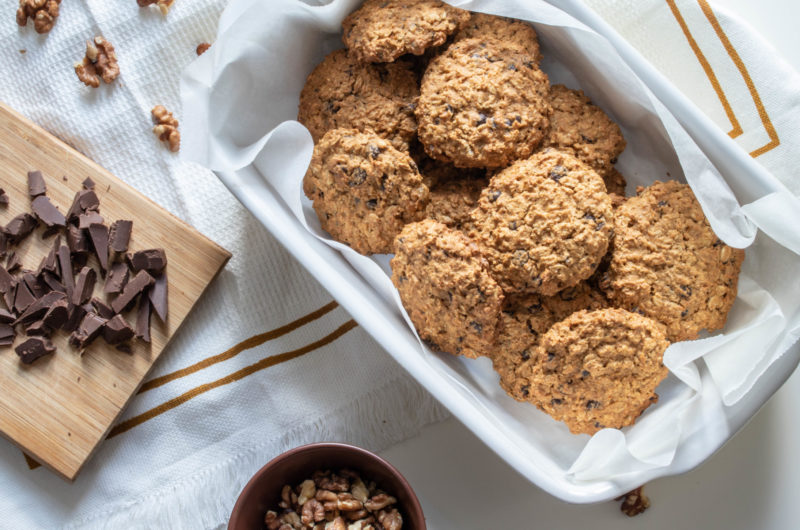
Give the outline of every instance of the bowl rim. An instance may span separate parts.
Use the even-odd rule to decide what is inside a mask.
[[[355,453],[361,457],[369,459],[383,467],[399,482],[401,487],[407,492],[411,506],[403,506],[406,513],[418,513],[421,519],[422,525],[418,530],[427,530],[424,512],[417,496],[409,482],[396,467],[380,456],[364,448],[342,442],[314,442],[290,449],[272,458],[253,475],[240,492],[229,518],[227,528],[234,528],[245,506],[244,498],[274,466],[281,462],[312,450],[341,449]]]

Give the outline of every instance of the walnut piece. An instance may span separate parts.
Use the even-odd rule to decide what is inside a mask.
[[[141,7],[145,7],[154,4],[156,4],[163,15],[166,16],[175,0],[137,0],[138,5]]]
[[[157,105],[151,111],[155,124],[152,132],[157,135],[160,140],[168,143],[170,151],[177,152],[180,148],[180,134],[178,128],[179,124],[177,119],[163,105]]]
[[[25,26],[29,18],[34,19],[34,28],[36,32],[42,34],[47,33],[52,29],[59,14],[59,5],[62,0],[19,0],[19,7],[16,14],[16,19],[19,26]]]
[[[650,500],[643,492],[643,486],[641,486],[624,495],[622,498],[621,511],[628,516],[632,517],[640,514],[650,507]]]
[[[204,42],[197,45],[196,50],[196,54],[199,56],[206,52],[211,46],[211,44],[206,42]]]
[[[99,87],[101,78],[107,84],[112,82],[119,76],[120,72],[115,51],[113,45],[102,37],[98,36],[91,41],[86,41],[86,52],[82,61],[74,65],[75,71],[78,77],[85,85],[96,88]]]

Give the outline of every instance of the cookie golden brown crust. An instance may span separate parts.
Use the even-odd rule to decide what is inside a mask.
[[[619,126],[601,109],[593,104],[581,90],[570,89],[563,85],[552,85],[549,100],[553,110],[550,119],[550,128],[542,145],[560,149],[569,152],[600,174],[604,178],[609,175],[609,191],[624,195],[624,178],[618,173],[612,175],[613,164],[626,145]]]
[[[531,353],[537,344],[541,335],[557,322],[580,310],[593,310],[607,307],[608,303],[602,293],[584,282],[564,290],[553,296],[543,296],[536,294],[507,296],[504,303],[497,343],[492,354],[492,360],[495,371],[500,375],[500,384],[510,396],[522,401],[520,386],[527,383],[516,378],[515,372],[522,363],[530,359]]]
[[[690,187],[677,181],[658,182],[640,191],[638,196],[628,198],[615,212],[614,249],[609,269],[600,283],[613,304],[648,316],[665,324],[669,339],[673,342],[698,338],[700,330],[715,330],[723,327],[737,294],[738,278],[745,252],[725,245],[713,232]]]
[[[458,167],[504,167],[516,160],[529,156],[541,143],[549,123],[548,117],[551,111],[548,101],[549,82],[547,77],[538,67],[535,58],[518,45],[488,37],[464,39],[453,44],[443,53],[432,60],[422,79],[419,103],[416,109],[419,138],[427,153],[433,158],[451,163]]]
[[[337,128],[353,128],[361,130],[372,130],[382,137],[389,139],[396,149],[407,151],[417,129],[414,110],[419,92],[416,76],[409,63],[399,62],[383,65],[360,64],[344,50],[337,50],[328,55],[309,75],[300,96],[298,121],[307,127],[316,144],[327,131]]]
[[[351,129],[335,129],[328,132],[315,147],[313,156],[303,184],[304,191],[311,200],[322,226],[334,239],[347,244],[362,254],[391,252],[393,241],[404,225],[423,218],[428,198],[428,192],[413,160],[406,154],[395,149],[390,142],[372,133],[364,133]]]
[[[550,149],[538,153],[529,159],[518,162],[495,175],[484,190],[472,215],[473,228],[469,234],[483,249],[493,276],[506,293],[538,293],[548,296],[573,285],[592,275],[606,252],[613,225],[611,202],[601,178],[593,171],[569,154]]]
[[[486,264],[476,244],[460,232],[432,220],[425,220],[406,226],[395,241],[395,256],[391,261],[392,281],[399,292],[403,304],[420,336],[432,349],[473,358],[489,354],[496,337],[498,322],[504,294],[486,270]]]
[[[481,192],[488,184],[488,178],[460,178],[439,181],[430,190],[430,201],[426,209],[426,217],[438,221],[449,227],[464,231],[468,230],[470,224],[470,214],[477,204]]]
[[[542,59],[537,34],[531,25],[524,21],[487,14],[479,13],[472,13],[471,19],[455,34],[454,41],[470,38],[478,38],[493,37],[505,42],[513,42],[524,48],[526,52],[533,56],[537,64]]]
[[[655,389],[668,373],[662,362],[664,352],[670,343],[666,339],[663,325],[649,318],[620,309],[609,308],[592,311],[580,311],[553,325],[541,338],[530,359],[517,368],[516,377],[525,383],[518,385],[519,397],[531,402],[557,420],[565,422],[572,433],[592,434],[603,428],[620,428],[633,424],[640,414],[658,399]]]
[[[367,0],[360,8],[349,15],[342,23],[344,44],[355,58],[362,62],[392,62],[404,54],[422,55],[428,48],[443,44],[448,37],[469,20],[470,15],[469,11],[452,7],[438,0]]]

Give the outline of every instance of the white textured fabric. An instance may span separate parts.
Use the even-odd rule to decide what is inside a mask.
[[[304,271],[209,171],[171,154],[151,132],[150,108],[163,103],[183,122],[178,91],[180,71],[194,59],[196,44],[213,41],[224,0],[177,0],[166,19],[154,8],[139,9],[135,1],[66,0],[53,31],[44,37],[15,24],[12,2],[7,2],[0,20],[0,100],[54,133],[231,251],[234,256],[197,305],[156,366],[151,378],[167,374],[221,353],[253,335],[284,326],[332,302],[330,296]],[[225,522],[241,488],[257,469],[282,451],[307,442],[329,440],[351,442],[377,451],[415,434],[421,426],[446,417],[446,412],[358,327],[322,348],[203,393],[103,443],[72,485],[44,468],[30,470],[20,449],[0,439],[0,528],[207,528]],[[135,397],[120,422],[136,417],[203,385],[215,382],[265,358],[307,346],[324,338],[351,319],[340,307],[311,322],[269,342]],[[122,75],[112,84],[93,89],[82,86],[71,67],[83,54],[85,40],[102,33],[116,48]]]

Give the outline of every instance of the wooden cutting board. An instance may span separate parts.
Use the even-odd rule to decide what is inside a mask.
[[[135,340],[132,355],[121,353],[100,339],[93,342],[82,357],[68,343],[68,335],[61,330],[51,336],[58,352],[27,366],[22,364],[12,348],[0,348],[0,433],[41,463],[69,480],[73,480],[105,436],[205,289],[230,258],[231,254],[92,161],[14,111],[0,104],[0,185],[10,197],[9,207],[0,207],[0,224],[4,225],[19,213],[30,212],[30,200],[27,194],[27,172],[33,170],[42,170],[47,186],[47,195],[63,214],[67,211],[86,176],[94,179],[101,212],[107,225],[118,219],[134,220],[130,251],[161,247],[167,252],[169,314],[166,323],[161,323],[154,312],[152,317],[151,344]],[[39,228],[18,247],[24,268],[35,269],[53,244],[53,237],[42,240],[43,226]],[[102,282],[99,278],[95,296],[102,298]],[[133,326],[136,317],[128,314],[128,320]],[[164,156],[173,156],[165,148]]]

